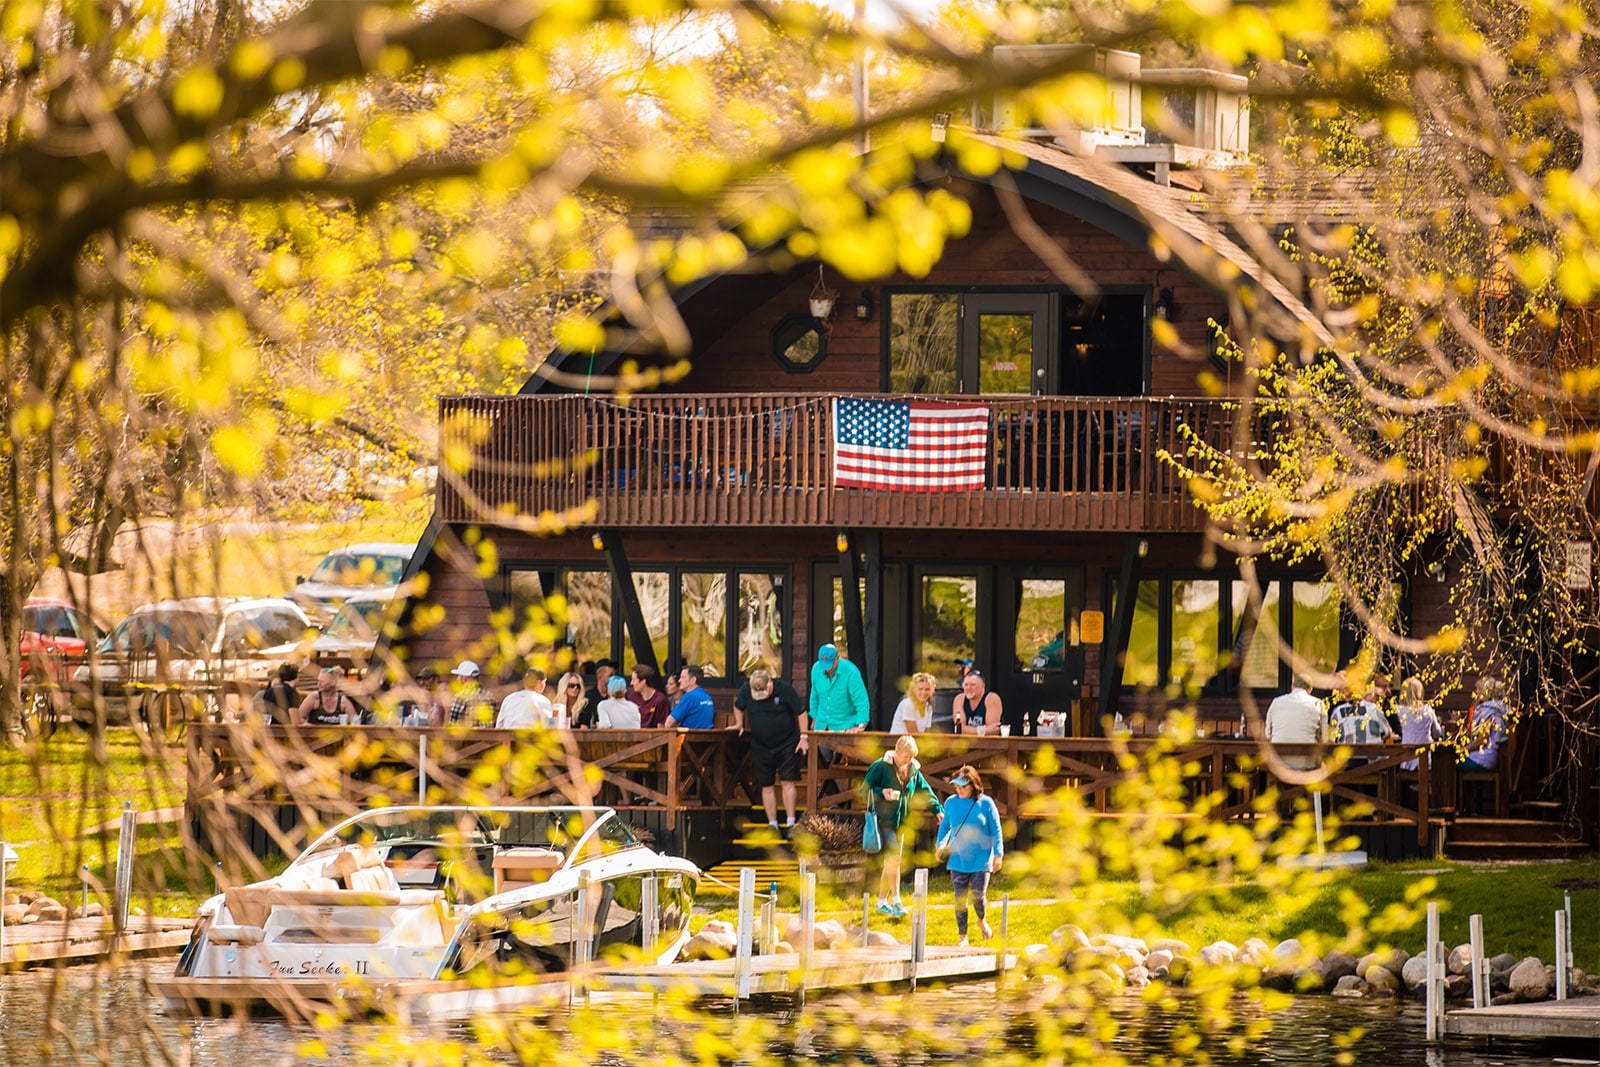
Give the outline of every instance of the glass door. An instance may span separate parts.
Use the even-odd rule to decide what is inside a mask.
[[[1067,733],[1071,727],[1071,712],[1082,688],[1084,657],[1078,623],[1083,605],[1084,580],[1082,567],[999,567],[996,574],[995,660],[991,685],[1000,693],[1012,733],[1037,734],[1041,716],[1049,717]]]
[[[962,338],[959,392],[984,396],[1017,396],[1040,395],[1048,392],[1052,326],[1054,322],[1050,312],[1054,297],[1048,293],[998,294],[980,293],[965,295],[962,300]]]

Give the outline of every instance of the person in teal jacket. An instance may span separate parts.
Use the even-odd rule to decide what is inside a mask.
[[[864,800],[869,809],[876,812],[882,845],[879,855],[883,860],[877,904],[878,911],[901,918],[906,913],[900,894],[901,854],[905,838],[914,838],[920,813],[929,809],[937,815],[943,810],[940,803],[917,762],[918,745],[913,735],[899,735],[893,749],[875,761],[868,769],[863,780]]]
[[[830,643],[822,645],[810,674],[809,704],[811,728],[815,731],[858,732],[865,730],[870,718],[870,702],[859,668],[848,660],[840,657],[837,647]]]
[[[1003,854],[1003,830],[997,805],[985,792],[980,773],[970,764],[961,767],[950,781],[957,793],[946,801],[936,841],[937,854],[945,858],[952,882],[954,909],[961,946],[968,946],[968,895],[984,939],[991,937],[993,932],[986,918],[987,905],[986,894],[991,874],[999,871]]]

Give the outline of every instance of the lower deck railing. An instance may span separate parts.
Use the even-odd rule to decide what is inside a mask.
[[[317,833],[359,810],[391,803],[603,804],[625,813],[649,813],[656,824],[676,832],[686,812],[749,812],[760,805],[747,739],[727,730],[594,730],[532,735],[507,731],[365,727],[265,727],[242,724],[193,725],[188,734],[188,812],[190,825],[216,843],[231,834],[252,840],[252,851],[297,854]],[[1252,820],[1263,814],[1267,788],[1276,785],[1282,805],[1305,797],[1307,785],[1273,778],[1258,742],[1207,738],[1179,744],[1166,739],[1018,738],[925,735],[920,738],[920,768],[941,795],[958,768],[969,763],[982,773],[1005,818],[1022,822],[1052,818],[1064,809],[1059,791],[1071,791],[1091,814],[1140,818],[1156,810],[1228,820]],[[1282,757],[1313,755],[1327,761],[1318,785],[1328,812],[1410,828],[1420,849],[1429,846],[1431,825],[1454,817],[1458,782],[1453,762],[1424,755],[1416,770],[1401,767],[1418,753],[1396,746],[1373,746],[1371,755],[1322,746],[1278,746]],[[895,742],[888,734],[813,734],[800,787],[805,811],[848,817],[862,812],[861,781],[869,765]],[[1177,789],[1152,805],[1150,762],[1159,757],[1177,760],[1183,769]]]

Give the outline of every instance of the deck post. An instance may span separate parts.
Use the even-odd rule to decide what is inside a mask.
[[[778,941],[776,921],[777,899],[777,882],[772,882],[769,894],[761,909],[761,953],[770,954],[775,952]]]
[[[1555,952],[1556,974],[1555,997],[1557,1001],[1566,1001],[1568,994],[1568,978],[1566,960],[1569,953],[1568,940],[1567,916],[1565,910],[1556,910],[1555,915]]]
[[[734,973],[734,995],[736,1011],[739,1002],[750,997],[750,977],[755,917],[754,908],[755,882],[755,870],[745,866],[740,871],[736,928],[736,949]]]
[[[132,879],[135,848],[136,824],[135,814],[130,801],[125,801],[120,821],[113,903],[113,933],[120,936],[126,929],[132,893]]]
[[[657,944],[659,940],[659,889],[656,877],[647,877],[642,880],[641,903],[641,946],[650,961],[656,960],[659,955]]]
[[[1571,891],[1567,889],[1564,893],[1564,903],[1563,910],[1565,917],[1565,926],[1567,933],[1567,946],[1565,956],[1557,961],[1558,970],[1567,975],[1570,983],[1570,976],[1574,968],[1573,951],[1573,936]]]
[[[1427,906],[1425,951],[1427,960],[1425,1002],[1425,1018],[1426,1040],[1436,1042],[1440,1039],[1439,1026],[1439,1003],[1441,999],[1442,969],[1439,950],[1439,911],[1437,902],[1430,901]]]
[[[1485,970],[1483,951],[1483,929],[1481,913],[1469,916],[1469,937],[1473,1008],[1486,1007],[1488,1000],[1484,986]]]
[[[909,962],[908,977],[912,991],[916,989],[919,965],[925,957],[926,943],[928,869],[920,866],[914,873],[914,882],[911,933],[912,941]]]

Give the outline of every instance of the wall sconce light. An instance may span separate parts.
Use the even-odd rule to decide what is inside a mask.
[[[934,115],[931,122],[931,138],[934,143],[941,144],[945,142],[949,123],[952,115],[947,112],[941,112]]]
[[[845,531],[841,530],[836,533],[835,547],[837,551],[842,554],[849,550],[849,540],[848,535]]]
[[[1441,583],[1445,581],[1446,575],[1446,570],[1442,562],[1438,561],[1434,561],[1426,566],[1425,571],[1435,582]]]
[[[812,317],[820,321],[826,321],[831,318],[837,298],[837,293],[827,286],[823,272],[823,267],[819,264],[819,275],[818,280],[809,297],[809,304]]]
[[[595,551],[603,551],[605,547],[603,537],[598,531],[592,534],[591,542],[592,546]]]
[[[855,315],[856,319],[865,321],[871,318],[874,301],[872,291],[864,288],[855,305]]]
[[[1153,314],[1158,318],[1169,321],[1173,318],[1176,308],[1173,292],[1170,288],[1161,288],[1158,294],[1153,307]]]

